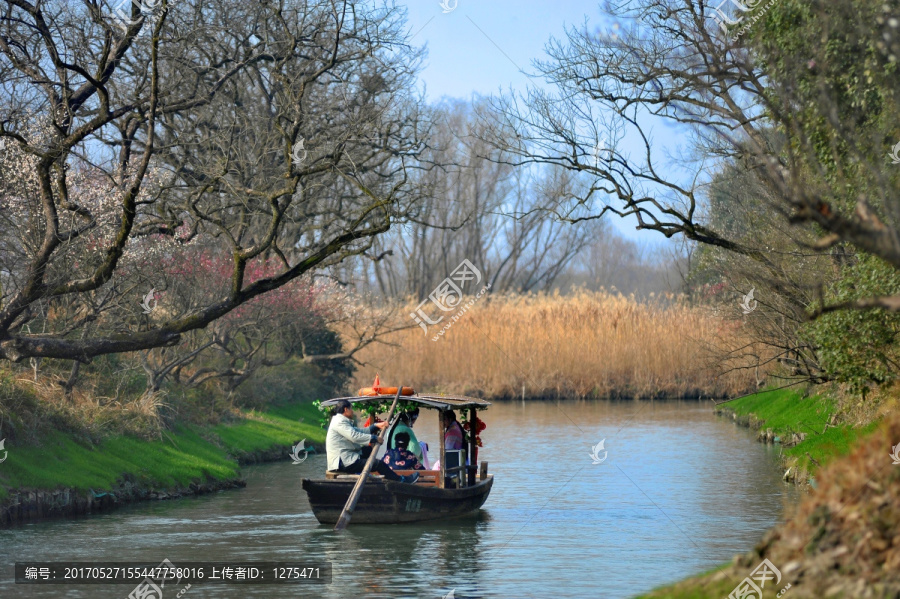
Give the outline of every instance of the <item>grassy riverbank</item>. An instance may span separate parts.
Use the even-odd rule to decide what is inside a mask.
[[[737,399],[723,404],[718,411],[724,415],[730,415],[737,421],[763,433],[770,429],[782,448],[784,466],[799,474],[801,481],[835,458],[849,453],[853,444],[862,436],[868,434],[877,427],[877,421],[857,426],[837,421],[838,401],[825,393],[806,396],[792,389],[781,389],[762,392]]]
[[[728,596],[742,579],[738,578],[732,581],[730,576],[724,569],[729,566],[726,564],[700,575],[636,598],[637,599],[721,599]]]
[[[324,431],[319,427],[320,415],[312,401],[329,397],[335,391],[318,370],[301,362],[292,362],[255,374],[238,392],[224,393],[212,384],[199,388],[182,388],[172,385],[148,399],[141,371],[124,369],[113,391],[104,373],[89,373],[75,393],[64,396],[61,386],[11,371],[0,371],[0,438],[4,439],[5,460],[0,463],[0,524],[71,513],[85,513],[109,507],[109,502],[122,503],[148,498],[163,498],[240,486],[240,464],[287,458],[290,446],[305,438],[307,445],[323,447]]]
[[[318,426],[319,413],[310,402],[274,407],[264,411],[240,411],[228,422],[212,426],[178,425],[155,440],[126,435],[115,435],[94,444],[75,439],[60,430],[43,435],[39,443],[31,445],[7,444],[8,458],[0,466],[0,503],[12,493],[26,491],[52,491],[62,489],[99,494],[112,491],[125,478],[146,489],[164,490],[187,487],[192,483],[233,479],[240,475],[240,462],[268,452],[280,453],[301,439],[306,439],[308,445],[323,445],[325,432]]]

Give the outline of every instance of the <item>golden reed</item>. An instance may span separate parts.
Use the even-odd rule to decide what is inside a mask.
[[[412,323],[413,304],[399,313],[413,326],[386,337],[388,344],[373,344],[356,355],[366,365],[358,369],[354,386],[369,386],[376,372],[387,385],[413,385],[417,390],[473,394],[491,398],[573,398],[596,397],[724,397],[755,389],[754,371],[739,370],[722,375],[717,370],[715,356],[725,342],[731,348],[741,345],[739,324],[714,315],[708,308],[691,307],[673,298],[652,298],[644,302],[610,293],[581,291],[565,296],[557,294],[485,296],[475,303],[438,341],[433,340],[441,324],[430,326],[427,333]]]

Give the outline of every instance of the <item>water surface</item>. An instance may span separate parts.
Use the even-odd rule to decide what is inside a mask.
[[[338,535],[314,520],[299,479],[321,475],[326,467],[323,454],[301,464],[281,463],[246,468],[247,488],[207,496],[136,505],[108,514],[75,520],[46,522],[0,532],[5,562],[0,568],[0,597],[125,599],[133,587],[122,585],[39,586],[13,584],[13,561],[187,561],[258,561],[327,560],[334,565],[332,586],[194,585],[182,596],[186,599],[234,597],[441,598],[453,590],[455,598],[581,597],[626,598],[715,566],[751,549],[765,531],[781,520],[785,505],[796,501],[796,490],[781,482],[775,451],[755,442],[752,433],[712,414],[710,405],[693,402],[600,402],[498,403],[482,415],[487,424],[479,457],[496,477],[491,496],[477,516],[456,521],[410,525],[356,526]],[[437,424],[435,412],[425,409],[415,428],[420,438],[436,446]],[[606,460],[594,465],[590,449],[605,438]]]

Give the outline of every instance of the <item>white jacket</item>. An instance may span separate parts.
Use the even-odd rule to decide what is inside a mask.
[[[375,433],[379,429],[374,425],[364,429],[357,428],[344,414],[336,414],[331,419],[327,433],[326,442],[327,470],[331,471],[339,469],[339,460],[346,467],[357,461],[360,457],[362,447],[368,445],[375,437]]]

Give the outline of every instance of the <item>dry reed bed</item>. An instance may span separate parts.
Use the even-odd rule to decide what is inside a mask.
[[[601,397],[684,397],[733,395],[749,390],[755,382],[752,372],[740,371],[718,376],[712,346],[736,347],[741,341],[739,324],[714,316],[706,309],[691,307],[672,299],[658,298],[645,302],[606,293],[579,292],[572,295],[530,295],[482,297],[436,341],[432,340],[441,325],[430,326],[427,335],[418,326],[395,333],[387,339],[396,346],[374,345],[357,355],[367,365],[358,370],[355,385],[368,387],[376,370],[386,384],[411,385],[423,390],[473,394],[493,398],[514,398]],[[411,308],[399,312],[408,318]]]

